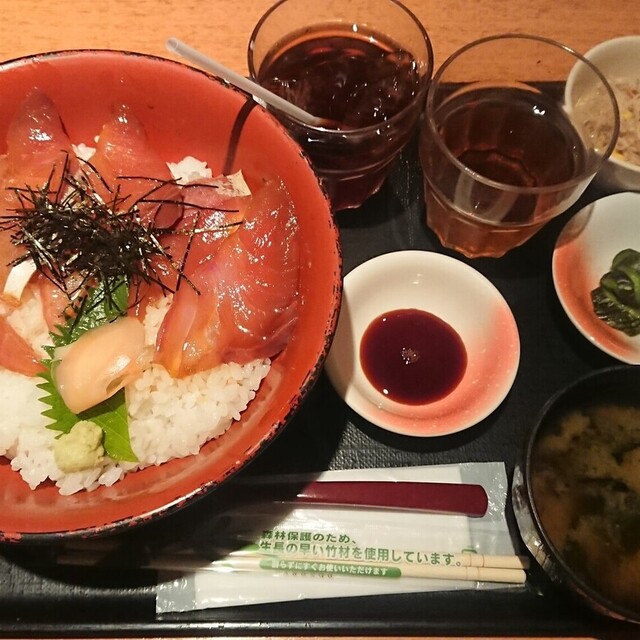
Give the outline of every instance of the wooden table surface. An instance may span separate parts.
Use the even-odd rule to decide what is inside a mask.
[[[247,74],[246,49],[253,26],[271,4],[271,0],[71,0],[3,0],[3,14],[0,23],[0,61],[35,53],[62,49],[95,48],[121,49],[172,57],[165,49],[164,42],[171,35],[179,38],[241,73]],[[504,32],[534,33],[559,40],[582,53],[604,39],[633,33],[640,34],[640,3],[635,0],[449,0],[404,0],[406,4],[423,23],[432,40],[436,68],[458,47],[479,37]]]
[[[123,49],[171,57],[164,48],[166,37],[175,36],[242,73],[247,73],[246,52],[248,40],[254,26],[273,0],[58,0],[3,0],[0,24],[0,60],[45,51],[72,48],[102,48]],[[432,39],[436,68],[451,53],[462,45],[479,37],[506,32],[534,33],[559,40],[582,53],[602,40],[631,33],[640,33],[640,4],[635,0],[404,0],[406,4],[422,22]]]

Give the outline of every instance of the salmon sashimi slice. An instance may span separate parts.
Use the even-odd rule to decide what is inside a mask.
[[[168,228],[179,219],[181,211],[179,204],[180,189],[174,182],[169,168],[152,147],[142,123],[125,105],[120,105],[116,110],[113,117],[102,126],[95,152],[89,160],[90,166],[85,168],[85,172],[95,191],[107,202],[112,203],[116,197],[121,200],[120,209],[125,211],[138,203],[139,213],[142,223],[162,228]],[[137,203],[141,198],[145,201]]]
[[[38,356],[29,344],[15,330],[4,316],[0,316],[0,366],[17,373],[32,377],[45,370]]]
[[[160,328],[156,345],[156,361],[164,366],[173,377],[180,377],[211,368],[223,362],[246,363],[259,358],[273,357],[283,349],[290,337],[297,315],[299,272],[299,244],[297,222],[290,197],[282,183],[273,181],[264,185],[246,204],[243,223],[236,232],[225,240],[211,259],[202,261],[189,278],[196,289],[183,282],[175,295],[171,306]]]

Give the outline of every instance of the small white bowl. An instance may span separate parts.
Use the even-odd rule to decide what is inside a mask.
[[[611,83],[621,79],[629,79],[635,81],[640,77],[640,35],[630,35],[616,38],[602,42],[588,51],[584,56],[597,67],[607,80]],[[640,166],[633,164],[622,159],[614,151],[595,178],[596,183],[608,190],[623,191],[640,191]],[[571,72],[567,82],[566,102],[569,108],[583,95],[590,90],[590,83],[595,81],[594,74],[585,73],[585,65],[577,64]]]
[[[342,304],[335,337],[325,365],[327,373],[335,389],[352,409],[373,424],[399,434],[424,437],[450,434],[472,427],[493,412],[502,402],[511,388],[519,365],[520,345],[516,322],[508,305],[496,287],[477,271],[459,260],[438,253],[423,251],[399,251],[379,256],[360,265],[345,277]],[[467,353],[467,366],[461,381],[446,397],[426,404],[412,405],[395,402],[379,391],[370,383],[362,369],[359,352],[362,336],[372,321],[387,312],[401,309],[417,309],[433,314],[449,325],[461,338]]]
[[[600,278],[610,270],[613,258],[619,251],[629,248],[640,250],[640,193],[619,193],[602,198],[582,209],[570,219],[558,237],[552,259],[552,270],[555,289],[565,312],[576,327],[589,341],[606,353],[623,362],[630,364],[640,364],[640,336],[631,337],[611,327],[597,317],[594,311],[591,299],[591,291],[599,285]]]

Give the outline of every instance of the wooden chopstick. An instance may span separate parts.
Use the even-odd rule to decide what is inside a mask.
[[[420,557],[412,563],[400,560],[388,560],[384,561],[377,558],[343,558],[311,553],[300,553],[296,554],[284,553],[280,554],[274,551],[263,551],[256,548],[245,548],[229,552],[226,557],[285,557],[296,560],[313,561],[323,561],[376,564],[380,563],[393,565],[404,564],[414,566],[421,565],[455,567],[501,568],[506,569],[528,569],[530,565],[529,559],[525,556],[517,555],[497,555],[481,554],[474,551],[453,552],[445,551],[430,551],[410,552],[403,550],[392,549],[387,551],[391,556],[397,558],[403,558]]]
[[[528,559],[519,556],[487,555],[463,552],[454,554],[439,551],[441,556],[448,559],[449,564],[435,564],[381,561],[347,560],[306,555],[289,556],[245,550],[240,550],[218,560],[211,561],[192,554],[179,554],[163,555],[147,558],[140,568],[174,571],[207,571],[227,573],[237,571],[253,571],[295,574],[318,574],[343,576],[394,579],[403,578],[429,578],[434,579],[525,584]],[[87,551],[69,549],[58,556],[57,561],[61,564],[99,567],[105,556]]]
[[[430,579],[493,582],[521,584],[526,583],[526,572],[522,569],[517,569],[486,567],[433,565],[401,563],[372,563],[348,561],[299,559],[283,557],[266,557],[262,558],[258,557],[246,557],[241,560],[251,560],[258,563],[258,568],[278,572],[297,573],[318,573],[356,577],[375,577],[388,579],[407,578],[432,578]],[[247,568],[253,568],[251,562]],[[209,570],[206,565],[203,570]],[[224,559],[220,564],[225,565]]]
[[[512,555],[490,555],[466,551],[459,553],[453,553],[449,551],[422,551],[418,554],[394,549],[390,549],[389,553],[397,558],[408,557],[419,555],[420,559],[413,562],[399,561],[385,561],[381,563],[391,566],[404,565],[411,566],[474,567],[500,569],[529,569],[529,560],[526,556]],[[251,549],[242,549],[228,553],[228,557],[235,558],[261,556],[259,557],[273,558],[286,557],[293,560],[379,564],[381,560],[374,558],[342,558],[333,556],[304,553],[293,554],[287,553],[279,554],[272,551],[259,551]]]

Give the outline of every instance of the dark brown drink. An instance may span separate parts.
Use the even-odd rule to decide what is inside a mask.
[[[420,91],[420,76],[413,56],[380,34],[359,29],[357,33],[331,26],[321,30],[294,35],[286,43],[277,45],[265,58],[260,68],[258,79],[261,85],[316,116],[332,120],[336,128],[348,130],[385,122],[411,104]]]
[[[325,184],[335,209],[357,206],[381,186],[391,162],[407,141],[420,114],[426,89],[425,70],[411,54],[382,34],[361,28],[356,31],[345,25],[325,25],[293,34],[274,46],[265,56],[256,74],[260,84],[314,115],[328,120],[327,128],[309,128],[281,113],[277,114],[308,153],[313,165]]]

